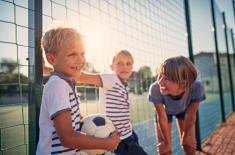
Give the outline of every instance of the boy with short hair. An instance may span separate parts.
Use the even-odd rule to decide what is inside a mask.
[[[109,138],[96,138],[84,134],[80,132],[80,122],[79,101],[76,94],[75,84],[75,80],[80,74],[81,69],[85,62],[84,49],[81,36],[74,28],[59,27],[50,30],[46,32],[42,39],[42,47],[45,52],[48,62],[53,66],[54,70],[48,81],[44,87],[43,92],[39,121],[40,132],[38,145],[36,155],[42,155],[55,154],[72,155],[79,154],[79,149],[102,149],[111,151],[116,149],[120,140],[118,132],[114,132]]]
[[[80,83],[93,84],[102,87],[99,94],[100,98],[100,103],[101,113],[106,115],[107,117],[111,119],[116,128],[121,134],[121,141],[118,147],[114,152],[115,154],[120,155],[148,155],[141,147],[138,143],[138,137],[134,132],[130,120],[130,103],[128,93],[128,78],[131,76],[134,62],[132,55],[126,50],[122,50],[114,55],[112,62],[111,67],[115,74],[102,74],[98,75],[83,73],[81,75],[78,79],[79,84]]]

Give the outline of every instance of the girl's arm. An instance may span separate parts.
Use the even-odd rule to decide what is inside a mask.
[[[89,149],[102,149],[110,151],[112,151],[116,149],[120,141],[120,137],[118,132],[113,133],[110,137],[106,138],[95,138],[91,136],[86,135],[82,133],[75,132],[72,127],[72,122],[71,118],[70,113],[69,111],[65,111],[60,113],[53,119],[56,130],[56,131],[61,142],[64,147],[72,148]]]
[[[165,146],[163,150],[160,150],[159,154],[160,153],[165,153],[173,151],[171,149],[171,141],[170,137],[171,138],[170,134],[171,132],[169,128],[168,120],[167,115],[165,111],[165,107],[164,109],[163,104],[154,104],[156,110],[158,115],[158,120],[156,120],[159,125],[161,134],[162,134],[164,140],[164,144],[163,145]],[[159,145],[161,145],[160,143]]]
[[[199,107],[199,102],[195,103],[192,103],[188,108],[185,115],[184,123],[184,127],[182,135],[182,145],[185,146],[190,146],[191,148],[195,148],[196,146],[195,135],[194,131],[195,133],[195,125],[196,117],[196,113]]]
[[[92,84],[98,86],[102,86],[102,82],[100,76],[101,75],[88,73],[82,72],[81,71],[81,75],[77,78],[77,82],[79,83],[88,84]]]
[[[199,102],[195,103],[192,103],[188,108],[185,115],[184,132],[184,136],[187,136],[193,128],[195,124],[196,118],[196,113],[199,107]]]

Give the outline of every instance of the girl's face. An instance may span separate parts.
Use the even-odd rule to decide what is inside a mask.
[[[171,80],[166,76],[163,74],[161,74],[158,81],[160,88],[160,93],[163,95],[169,95],[176,96],[181,94],[185,91],[184,87],[185,89],[185,82],[182,83],[181,88],[179,84]]]
[[[131,76],[133,67],[133,61],[130,57],[123,54],[120,54],[113,63],[112,62],[111,68],[122,81],[127,82],[128,78]]]

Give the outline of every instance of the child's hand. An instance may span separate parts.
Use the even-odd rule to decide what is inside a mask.
[[[110,143],[109,141],[109,146],[107,150],[109,151],[113,151],[116,150],[120,141],[120,133],[116,130],[110,135],[109,139]]]
[[[172,152],[171,146],[168,144],[167,146],[164,142],[160,142],[157,146],[157,150],[158,154],[163,155],[170,155]]]
[[[195,138],[189,135],[185,135],[183,132],[182,139],[182,144],[180,145],[187,147],[189,147],[193,149],[196,149],[196,142]]]
[[[196,148],[196,141],[194,137],[187,135],[189,136],[185,136],[183,133],[182,140],[182,144],[181,144],[183,148],[186,152],[191,152],[193,154],[195,152]]]
[[[82,120],[83,119],[83,115],[81,113],[80,115],[80,119]]]

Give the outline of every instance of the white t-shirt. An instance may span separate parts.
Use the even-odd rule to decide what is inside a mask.
[[[113,74],[102,74],[100,75],[102,82],[102,89],[101,87],[99,93],[100,99],[100,104],[101,113],[105,115],[112,120],[113,123],[117,129],[121,134],[121,140],[125,139],[132,135],[132,126],[130,120],[130,103],[128,95],[128,89],[127,85],[123,84],[117,76]]]
[[[52,75],[49,80],[44,87],[43,91],[41,109],[40,108],[39,125],[40,131],[39,136],[39,140],[36,154],[39,155],[60,154],[61,155],[75,155],[73,154],[79,155],[79,149],[75,149],[63,147],[54,127],[53,119],[61,112],[66,111],[70,111],[72,122],[73,129],[77,132],[79,132],[80,126],[80,119],[79,104],[75,89],[73,90],[70,82],[69,81],[57,75]]]

